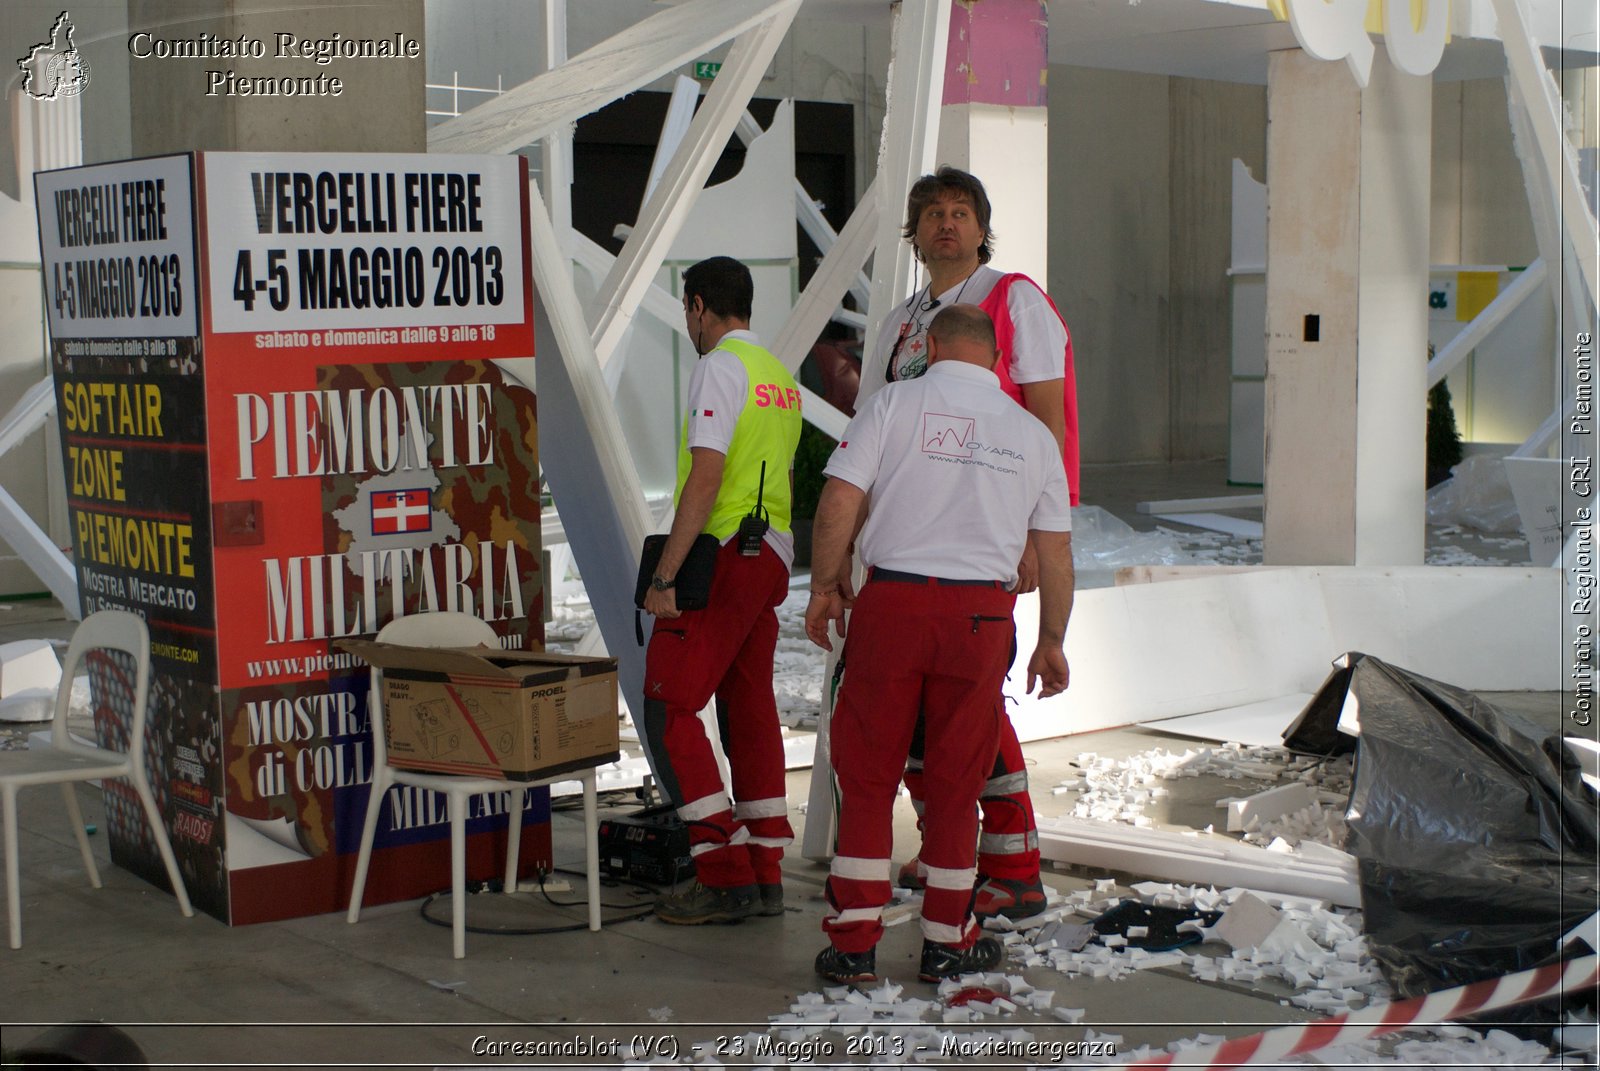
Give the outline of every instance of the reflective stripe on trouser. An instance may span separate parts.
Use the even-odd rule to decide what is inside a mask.
[[[785,848],[793,842],[793,831],[788,818],[788,804],[786,796],[769,799],[742,801],[734,806],[734,816],[749,834],[746,846],[757,881],[763,884],[777,884],[781,882],[781,863]]]
[[[999,749],[994,767],[980,797],[982,835],[978,843],[978,870],[986,876],[1014,880],[1031,880],[1039,876],[1040,866],[1036,821],[1028,785],[1025,762],[1014,726],[1008,717],[1002,719]],[[923,740],[919,732],[913,738],[911,758],[906,767],[904,781],[921,826],[924,804],[923,773],[919,763]]]
[[[931,876],[923,901],[924,934],[949,945],[967,946],[979,933],[971,914],[977,828],[976,801],[992,765],[1003,715],[996,701],[1008,662],[1012,595],[992,588],[926,586],[869,582],[855,603],[845,655],[848,666],[830,726],[830,752],[839,786],[838,850],[825,891],[830,910],[822,925],[834,946],[849,953],[873,948],[883,931],[879,913],[890,896],[889,863],[892,847],[892,811],[921,701],[928,744],[923,775],[928,791],[922,858]],[[1005,619],[973,632],[974,615]]]
[[[787,572],[774,551],[764,544],[758,558],[742,557],[731,542],[719,551],[707,608],[656,622],[647,654],[645,677],[646,718],[660,729],[660,739],[669,761],[661,772],[664,790],[688,825],[691,851],[699,881],[713,888],[780,881],[781,846],[793,838],[786,811],[773,815],[769,801],[786,799],[784,751],[772,687],[772,667],[778,629],[775,608],[787,594]],[[731,796],[722,780],[711,742],[698,712],[716,696],[719,727],[733,782]],[[734,800],[762,804],[763,815],[746,820],[737,816]]]

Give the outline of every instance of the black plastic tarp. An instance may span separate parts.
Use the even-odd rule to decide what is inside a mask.
[[[1284,733],[1286,746],[1296,752],[1326,755],[1349,750],[1352,740],[1334,728],[1346,707],[1359,723],[1345,849],[1357,857],[1365,927],[1371,952],[1397,995],[1408,997],[1521,970],[1555,958],[1560,937],[1600,909],[1594,802],[1558,732],[1541,728],[1520,715],[1499,709],[1468,692],[1391,666],[1372,656],[1346,654],[1297,721]]]

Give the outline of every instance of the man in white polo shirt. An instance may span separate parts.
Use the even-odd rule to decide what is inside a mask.
[[[844,610],[854,606],[844,659],[849,664],[831,724],[831,754],[841,793],[837,850],[825,892],[830,906],[822,924],[831,941],[815,961],[818,974],[837,983],[875,980],[875,946],[882,934],[881,909],[890,897],[893,804],[921,706],[926,730],[923,937],[919,977],[927,982],[996,966],[1001,946],[982,934],[971,912],[975,876],[976,802],[994,764],[1004,712],[1000,699],[1013,641],[1013,590],[1025,545],[1031,545],[1039,560],[1041,607],[1038,642],[1029,662],[1028,691],[1040,680],[1044,697],[1062,692],[1069,681],[1063,642],[1073,599],[1069,494],[1058,445],[1045,425],[1006,396],[993,369],[997,354],[993,321],[976,305],[952,305],[930,323],[927,375],[885,387],[856,415],[830,462],[813,532],[812,596],[805,615],[808,637],[830,650],[829,624],[844,636]],[[848,549],[856,533],[869,578],[858,598],[848,587]]]

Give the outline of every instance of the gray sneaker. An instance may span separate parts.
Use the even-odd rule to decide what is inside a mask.
[[[781,883],[759,884],[759,902],[754,913],[765,917],[778,916],[784,914],[784,891]]]
[[[707,887],[697,880],[683,890],[663,894],[657,899],[654,910],[657,917],[664,922],[681,925],[691,925],[738,922],[759,910],[760,903],[755,885],[732,887]]]

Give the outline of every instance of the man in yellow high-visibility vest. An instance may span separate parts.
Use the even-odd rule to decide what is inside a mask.
[[[696,879],[688,888],[661,895],[655,909],[659,919],[676,924],[722,923],[783,912],[780,859],[794,835],[788,820],[784,755],[771,678],[778,626],[775,608],[786,596],[793,551],[790,472],[801,426],[800,393],[792,376],[749,330],[754,285],[747,267],[730,257],[717,257],[695,264],[683,273],[685,325],[701,359],[690,379],[687,416],[678,456],[675,517],[643,607],[657,618],[647,654],[643,711],[650,739],[662,741],[668,760],[662,785],[688,829]],[[677,574],[695,539],[706,532],[721,541],[707,607],[680,612],[675,593]],[[717,697],[721,736],[732,777],[731,798],[698,712]]]

